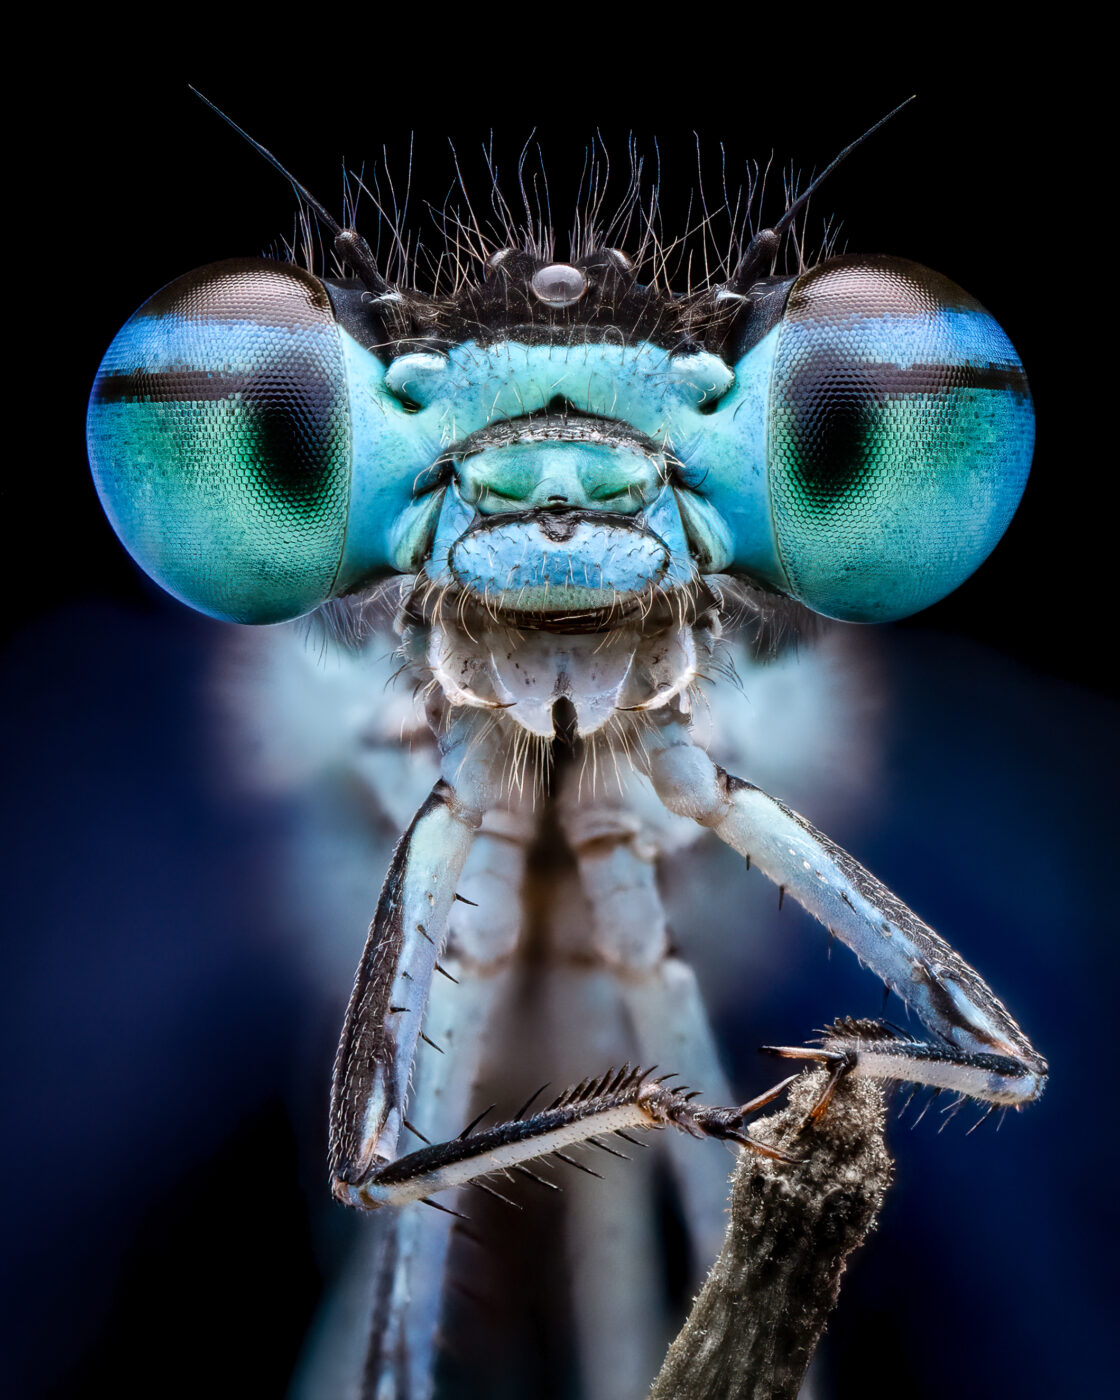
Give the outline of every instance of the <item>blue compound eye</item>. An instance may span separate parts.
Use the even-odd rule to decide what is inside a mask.
[[[979,304],[949,280],[916,264],[892,258],[842,257],[827,262],[795,281],[778,330],[769,389],[766,456],[772,529],[787,590],[819,613],[847,620],[880,621],[908,615],[946,595],[976,569],[1001,537],[1023,493],[1033,449],[1033,410],[1022,365],[1006,334]]]
[[[350,492],[350,416],[340,336],[325,286],[296,266],[241,258],[208,266],[170,283],[135,314],[115,338],[99,370],[90,402],[87,431],[90,458],[99,495],[119,537],[139,564],[168,591],[202,612],[228,620],[259,623],[284,620],[309,611],[329,597],[343,554]]]

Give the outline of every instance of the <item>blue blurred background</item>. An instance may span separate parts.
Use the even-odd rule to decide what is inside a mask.
[[[323,1118],[334,1038],[348,986],[325,1006],[277,925],[273,875],[289,829],[283,804],[231,792],[215,754],[210,684],[221,628],[167,601],[134,570],[101,516],[85,468],[81,420],[98,359],[123,318],[172,275],[221,257],[256,251],[290,229],[293,203],[281,183],[185,92],[188,77],[268,143],[329,203],[337,196],[339,160],[376,159],[385,140],[400,157],[417,130],[416,194],[441,202],[449,179],[444,137],[470,149],[493,127],[512,152],[538,122],[559,210],[594,127],[620,152],[628,130],[659,137],[669,228],[695,169],[692,128],[708,150],[726,141],[729,171],[756,154],[817,166],[917,85],[922,100],[839,172],[818,207],[842,214],[851,249],[892,252],[934,265],[979,297],[1007,328],[1029,371],[1041,426],[1035,468],[1023,507],[992,561],[949,601],[876,637],[874,660],[885,703],[876,791],[858,818],[830,830],[982,969],[1052,1064],[1052,1084],[1041,1104],[966,1138],[964,1113],[938,1135],[936,1109],[912,1132],[906,1119],[891,1130],[899,1171],[879,1232],[851,1269],[825,1347],[826,1396],[1054,1397],[1106,1392],[1108,1324],[1115,1313],[1115,1130],[1108,1078],[1118,957],[1112,904],[1116,722],[1105,592],[1113,555],[1110,516],[1083,496],[1101,485],[1094,425],[1083,416],[1085,362],[1067,351],[1080,300],[1054,270],[1053,216],[1079,199],[1092,123],[1082,116],[1076,148],[1023,83],[962,97],[955,83],[845,82],[789,96],[780,79],[683,101],[664,90],[591,98],[576,135],[521,77],[515,49],[490,46],[485,59],[466,48],[418,82],[406,63],[369,86],[328,75],[271,81],[258,70],[123,68],[107,50],[66,78],[66,187],[43,195],[81,245],[47,283],[53,378],[48,448],[10,473],[10,521],[53,522],[32,574],[18,570],[3,668],[5,906],[3,1051],[4,1395],[209,1394],[238,1394],[281,1395],[322,1286]],[[736,1084],[762,1087],[755,1046],[788,1041],[839,1013],[878,1014],[880,988],[787,905],[789,949],[770,984],[744,989],[743,1012],[721,1026]],[[431,93],[456,92],[473,73],[470,123],[433,112]]]

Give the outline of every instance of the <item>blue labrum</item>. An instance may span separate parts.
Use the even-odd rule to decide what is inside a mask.
[[[579,336],[513,323],[416,349],[417,337],[394,341],[370,309],[356,322],[352,292],[289,265],[244,259],[213,265],[167,286],[126,323],[104,359],[89,408],[89,447],[99,493],[119,535],[145,571],[178,597],[215,617],[267,623],[297,616],[393,571],[416,574],[520,613],[587,611],[683,587],[699,573],[736,572],[833,617],[865,622],[905,616],[949,593],[987,556],[1009,521],[1024,487],[1033,445],[1033,414],[1023,369],[1007,337],[981,306],[940,275],[898,259],[844,256],[794,278],[771,280],[752,298],[711,297],[670,347],[585,325]]]
[[[548,534],[549,525],[543,519],[516,523],[508,521],[471,530],[454,543],[448,557],[449,574],[464,588],[482,596],[504,610],[519,613],[561,610],[578,614],[601,605],[605,592],[627,601],[641,597],[664,578],[671,557],[663,542],[652,533],[606,525],[586,519],[571,520],[571,529]]]

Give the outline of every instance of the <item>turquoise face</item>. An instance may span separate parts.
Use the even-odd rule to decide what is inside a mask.
[[[792,596],[818,612],[858,622],[897,618],[926,606],[954,589],[993,549],[1021,497],[1033,447],[1033,411],[1022,367],[1008,339],[981,306],[944,278],[900,259],[844,257],[767,288],[762,323],[747,298],[706,294],[711,334],[705,334],[704,305],[671,350],[623,326],[549,327],[514,323],[432,348],[382,349],[389,336],[357,333],[351,293],[287,264],[242,260],[212,265],[171,284],[139,310],[114,339],[95,382],[88,418],[89,455],[101,500],[125,546],[155,581],[192,606],[219,618],[264,624],[295,617],[393,572],[413,573],[544,626],[685,588],[702,573],[735,573]]]

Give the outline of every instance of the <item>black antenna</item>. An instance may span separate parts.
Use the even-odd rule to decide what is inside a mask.
[[[365,239],[353,228],[343,229],[324,206],[291,174],[271,152],[251,136],[202,93],[188,84],[193,93],[278,171],[332,233],[334,251],[340,260],[352,266],[358,278],[370,292],[380,296],[389,293],[393,290],[378,271],[371,249]]]
[[[772,262],[779,250],[783,238],[802,209],[831,173],[859,146],[917,98],[916,94],[910,96],[888,113],[842,150],[793,202],[773,227],[761,230],[751,239],[728,285],[732,289],[745,290],[757,279],[761,267]]]

